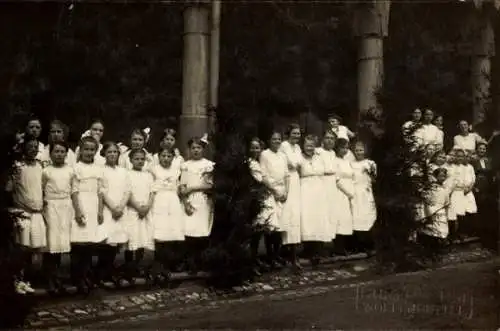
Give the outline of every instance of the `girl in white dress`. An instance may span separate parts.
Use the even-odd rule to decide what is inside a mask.
[[[154,199],[151,211],[151,220],[153,228],[153,237],[155,241],[155,261],[154,272],[155,282],[160,283],[167,281],[169,278],[169,271],[173,271],[174,263],[174,253],[179,252],[185,239],[184,222],[184,215],[181,203],[178,194],[180,174],[180,167],[172,163],[175,158],[175,153],[173,149],[164,148],[160,148],[158,155],[159,157],[159,164],[153,166],[151,170],[155,181],[153,187]]]
[[[431,222],[430,226],[424,230],[424,233],[430,236],[445,239],[449,235],[448,218],[448,214],[447,210],[450,204],[450,197],[453,187],[446,183],[449,177],[447,169],[443,167],[439,167],[433,171],[433,179],[434,183],[433,187],[429,193],[426,206],[426,216],[430,218]]]
[[[181,154],[179,150],[176,146],[176,131],[170,128],[164,129],[164,134],[161,140],[160,144],[160,148],[170,149],[174,150],[174,154],[175,156],[173,162],[172,160],[172,165],[179,168],[184,161],[184,159]],[[153,155],[153,164],[157,165],[159,162],[158,153]]]
[[[130,139],[130,148],[125,152],[120,155],[119,161],[119,165],[128,170],[132,170],[133,166],[130,160],[131,160],[129,156],[131,150],[143,149],[145,153],[146,157],[144,166],[142,170],[148,170],[152,166],[153,162],[153,156],[147,151],[145,147],[149,139],[149,128],[144,129],[134,129],[131,134]]]
[[[428,192],[428,196],[426,206],[426,216],[430,218],[430,222],[426,228],[419,234],[419,239],[424,244],[429,247],[429,245],[433,246],[435,250],[439,249],[441,241],[447,238],[449,232],[447,218],[447,211],[450,201],[450,191],[451,187],[445,183],[448,177],[446,168],[437,168],[433,173],[433,178],[435,178],[435,182],[432,189]]]
[[[80,138],[89,137],[93,137],[96,141],[98,145],[97,151],[94,159],[94,163],[99,166],[104,166],[106,162],[105,158],[101,154],[102,147],[103,147],[101,143],[104,132],[104,123],[100,120],[93,120],[89,130],[85,131]],[[78,163],[80,151],[80,146],[78,146],[75,151],[77,161]]]
[[[450,199],[449,221],[453,221],[452,227],[450,227],[450,239],[457,239],[461,235],[460,230],[461,232],[460,224],[464,223],[463,219],[466,214],[466,208],[467,204],[465,196],[465,191],[467,187],[465,160],[465,152],[462,150],[455,149],[453,155],[454,164],[449,168],[449,175],[452,179],[454,184]]]
[[[254,263],[254,274],[259,277],[261,274],[267,267],[259,258],[258,253],[259,244],[261,239],[268,229],[267,225],[270,219],[273,215],[273,209],[267,201],[270,198],[266,197],[261,207],[262,209],[255,219],[254,232],[250,242],[250,249],[252,260]],[[247,161],[252,177],[257,182],[266,185],[264,182],[268,183],[267,177],[265,180],[264,175],[259,161],[262,150],[263,143],[256,136],[250,140],[249,149],[249,157]],[[266,192],[267,195],[270,195],[270,192]]]
[[[49,145],[50,153],[52,159],[51,164],[44,168],[42,179],[44,194],[44,215],[47,226],[47,253],[44,254],[44,266],[47,273],[47,277],[49,288],[51,294],[64,289],[57,275],[57,271],[61,264],[61,260],[62,254],[71,252],[71,228],[74,217],[74,211],[71,198],[74,170],[72,167],[65,163],[67,156],[67,145],[62,142],[56,142]]]
[[[337,207],[336,203],[339,193],[337,187],[336,171],[337,169],[337,158],[334,150],[336,139],[335,135],[329,130],[325,132],[323,139],[322,146],[318,150],[323,160],[325,171],[323,178],[323,189],[327,202],[327,215],[329,224],[329,228],[328,232],[332,241],[336,236],[337,220]]]
[[[453,140],[454,145],[452,149],[460,149],[466,151],[467,154],[473,153],[476,149],[477,144],[485,141],[478,134],[474,132],[470,132],[470,126],[468,122],[464,120],[460,120],[459,125],[460,134],[456,135]]]
[[[435,114],[435,116],[432,122],[439,130],[444,131],[444,117],[440,114]]]
[[[49,130],[49,134],[48,138],[49,144],[45,146],[41,155],[41,159],[43,167],[46,167],[51,164],[52,160],[49,146],[51,143],[65,142],[68,132],[68,128],[65,124],[58,120],[54,120],[50,123]],[[69,147],[66,154],[65,163],[73,168],[76,163],[76,155]]]
[[[299,168],[301,197],[300,201],[301,205],[301,241],[306,243],[305,248],[313,265],[318,265],[320,261],[320,257],[322,252],[323,244],[331,241],[330,228],[328,213],[327,203],[332,203],[327,200],[324,189],[324,182],[323,177],[325,173],[325,166],[320,152],[316,150],[317,140],[315,136],[310,135],[305,137],[303,146],[304,150],[303,154],[303,158]]]
[[[425,109],[421,126],[415,131],[414,135],[415,141],[418,147],[425,147],[431,145],[435,147],[435,150],[441,149],[444,144],[440,129],[437,128],[432,122],[434,116],[434,112],[430,109]]]
[[[337,138],[341,139],[339,138],[345,139],[348,141],[356,136],[355,135],[347,126],[341,125],[341,119],[338,115],[332,114],[328,116],[328,124],[330,128],[331,132],[335,134]]]
[[[260,155],[260,165],[262,172],[262,182],[269,189],[269,194],[265,202],[265,213],[268,212],[266,224],[268,228],[268,232],[264,236],[269,265],[275,269],[281,269],[285,262],[280,258],[280,253],[284,228],[282,224],[283,220],[282,216],[284,203],[286,202],[289,189],[289,171],[287,159],[285,155],[279,151],[282,141],[281,133],[277,132],[272,132],[269,142],[269,148],[263,151]]]
[[[154,250],[153,228],[151,220],[151,209],[154,197],[153,188],[154,179],[151,173],[143,170],[146,160],[146,152],[142,149],[131,150],[129,154],[132,170],[128,172],[131,192],[126,213],[126,221],[125,225],[128,236],[128,243],[125,254],[125,260],[129,268],[129,272],[126,276],[126,280],[131,282],[140,274],[139,265],[143,259],[145,250]],[[150,276],[147,272],[145,276]]]
[[[343,159],[343,158],[347,153],[349,146],[348,140],[343,139],[338,139],[336,143],[337,167],[336,173],[337,175],[337,188],[339,192],[336,203],[337,209],[337,219],[336,238],[334,244],[336,254],[345,255],[347,254],[347,236],[353,235],[353,226],[352,203],[354,196],[354,186],[353,188],[354,173],[350,161]]]
[[[403,137],[405,137],[406,142],[411,140],[410,136],[418,127],[421,123],[422,117],[422,112],[420,108],[417,108],[413,110],[412,115],[411,114],[412,119],[408,121],[403,124],[402,129]]]
[[[357,142],[354,146],[354,152],[356,159],[351,165],[354,173],[354,197],[352,201],[353,226],[354,234],[356,238],[356,249],[362,252],[370,252],[373,248],[371,236],[371,230],[377,218],[377,211],[372,187],[377,175],[377,170],[376,163],[372,160],[365,158],[366,151],[365,146],[362,142]]]
[[[438,141],[442,141],[443,143],[443,145],[437,145],[437,150],[443,150],[445,141],[444,136],[444,119],[442,115],[438,114],[436,114],[432,122],[438,129],[439,130],[438,135]]]
[[[179,189],[184,209],[185,234],[189,252],[189,269],[192,274],[197,273],[202,261],[201,257],[206,245],[208,236],[210,235],[213,222],[213,207],[211,198],[208,194],[213,185],[213,177],[214,163],[204,158],[203,155],[205,144],[198,138],[191,138],[188,143],[190,154],[190,159],[183,163],[181,167],[181,180]]]
[[[99,275],[99,281],[104,282],[109,280],[119,286],[119,277],[116,273],[114,267],[115,259],[120,247],[126,244],[128,240],[128,235],[125,226],[126,207],[131,193],[128,171],[123,168],[118,166],[118,159],[120,154],[119,147],[115,142],[105,142],[101,151],[101,155],[106,159],[106,163],[103,169],[103,185],[102,192],[104,205],[103,214],[103,222],[99,227],[99,231],[103,233],[101,236],[107,238],[100,251],[97,268]]]
[[[432,156],[431,161],[429,165],[429,173],[432,178],[436,169],[441,168],[446,166],[446,162],[447,158],[446,152],[443,150],[439,150],[441,151],[438,151]]]
[[[31,117],[27,122],[24,135],[26,136],[30,136],[38,140],[38,150],[36,158],[38,161],[42,161],[42,155],[45,147],[43,143],[39,141],[40,139],[41,134],[42,130],[42,127],[40,119],[36,117]]]
[[[290,256],[291,262],[296,269],[300,270],[301,268],[297,255],[297,247],[301,242],[300,215],[301,211],[300,198],[300,178],[298,170],[302,159],[302,152],[299,144],[301,136],[301,130],[299,124],[292,124],[288,126],[287,135],[288,139],[281,144],[280,151],[286,156],[289,170],[289,188],[286,202],[284,204],[282,215],[282,220],[281,224],[284,230],[283,239],[283,243],[290,251]]]
[[[478,212],[476,200],[474,194],[474,188],[476,181],[476,177],[474,169],[470,161],[471,159],[470,155],[463,158],[463,162],[461,166],[463,173],[464,200],[465,207],[465,211],[466,215],[463,219],[463,225],[458,226],[463,228],[463,235],[472,234],[473,225],[472,223],[474,219],[472,216]]]
[[[17,290],[21,293],[34,292],[30,284],[24,281],[24,269],[31,266],[33,253],[38,252],[46,246],[46,229],[44,220],[42,215],[43,205],[42,172],[42,167],[40,162],[36,160],[39,145],[37,140],[33,137],[29,136],[25,136],[22,146],[23,154],[23,160],[16,163],[12,176],[7,185],[6,189],[12,192],[13,202],[13,212],[17,216],[16,229],[16,242],[20,245],[22,253],[22,262],[23,266],[20,278],[16,283]]]
[[[447,170],[447,178],[444,184],[449,188],[450,194],[450,200],[449,205],[447,209],[447,216],[449,233],[448,238],[451,241],[455,240],[457,236],[457,231],[458,227],[457,220],[457,215],[453,201],[457,198],[453,196],[457,193],[455,193],[456,186],[458,185],[459,176],[458,167],[455,156],[457,150],[452,150],[448,153],[446,162],[443,167]]]
[[[99,230],[99,225],[103,223],[103,210],[104,206],[101,192],[102,190],[103,168],[94,162],[94,158],[97,152],[98,146],[98,142],[92,137],[88,136],[81,139],[79,146],[79,159],[74,168],[74,173],[72,185],[72,194],[71,196],[75,213],[74,223],[71,226],[71,259],[73,270],[73,281],[75,282],[79,292],[87,293],[93,285],[90,275],[90,271],[92,264],[92,258],[97,249],[98,244],[102,242],[106,239],[105,233]]]

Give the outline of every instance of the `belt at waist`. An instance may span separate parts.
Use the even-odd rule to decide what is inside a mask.
[[[79,190],[73,193],[90,193],[98,195],[99,193],[98,191],[92,190]]]
[[[62,196],[63,195],[59,196],[47,196],[43,199],[47,201],[56,200],[66,200],[71,199],[71,196],[69,195]]]

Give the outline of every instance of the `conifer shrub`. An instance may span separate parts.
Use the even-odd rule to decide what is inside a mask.
[[[411,129],[405,136],[402,132],[402,123],[397,120],[385,119],[383,134],[372,138],[372,156],[378,166],[377,180],[374,186],[374,191],[378,212],[378,219],[373,229],[378,264],[381,270],[390,272],[411,270],[425,266],[429,262],[438,259],[442,250],[416,239],[418,235],[428,229],[431,223],[430,217],[424,217],[418,210],[418,206],[427,202],[428,196],[434,184],[430,175],[426,153],[426,147],[417,145],[413,135],[418,126]]]
[[[230,287],[238,285],[252,278],[253,265],[249,249],[250,240],[256,229],[254,221],[261,209],[264,189],[262,185],[255,181],[251,174],[247,161],[247,146],[254,132],[252,124],[246,126],[246,122],[255,123],[246,120],[249,115],[230,109],[217,108],[216,112],[217,118],[217,127],[213,133],[211,142],[214,146],[214,162],[215,160],[213,199],[214,203],[214,221],[211,234],[209,247],[206,251],[204,262],[212,276],[209,281],[211,286],[220,287]]]

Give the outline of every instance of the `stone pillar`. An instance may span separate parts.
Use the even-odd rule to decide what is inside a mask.
[[[379,112],[380,110],[376,95],[377,91],[382,87],[384,70],[383,57],[383,36],[371,35],[367,35],[360,39],[358,61],[358,84],[357,88],[358,96],[358,121],[360,116],[369,112]]]
[[[491,60],[492,68],[492,73],[490,91],[492,99],[492,106],[489,114],[492,115],[488,118],[492,121],[490,123],[492,126],[491,131],[494,128],[500,128],[500,56],[493,56]],[[494,18],[492,21],[493,25],[494,33],[497,38],[494,38],[494,50],[495,54],[500,54],[500,12],[497,11],[494,16]],[[491,135],[491,132],[488,133]]]
[[[491,98],[490,90],[491,72],[491,59],[494,54],[494,31],[489,15],[479,8],[474,16],[473,52],[471,62],[471,80],[473,111],[473,124],[477,124],[484,121]]]
[[[219,85],[220,50],[220,31],[221,9],[221,0],[212,0],[212,7],[210,39],[210,94],[209,103],[211,108],[214,109],[218,107]],[[210,131],[215,130],[215,113],[211,111],[209,122]]]
[[[377,92],[382,87],[384,71],[383,56],[383,40],[388,34],[388,26],[391,1],[370,1],[372,2],[362,3],[356,5],[354,20],[354,33],[359,41],[358,66],[358,125],[366,125],[370,126],[370,123],[361,123],[360,120],[364,118],[366,114],[371,114],[376,117],[380,116],[382,111],[377,99]],[[370,131],[376,131],[376,128],[371,127]]]
[[[187,141],[194,136],[201,136],[208,131],[208,116],[207,112],[209,101],[209,16],[210,12],[209,7],[206,3],[199,2],[187,6],[184,11],[184,33],[183,76],[182,99],[182,112],[180,118],[180,135],[179,144],[180,148],[183,153],[187,153]]]

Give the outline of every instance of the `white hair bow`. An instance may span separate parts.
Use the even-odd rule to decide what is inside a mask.
[[[118,144],[117,142],[117,145],[120,151],[120,154],[124,154],[129,148],[125,145],[123,143],[119,142]]]
[[[208,138],[208,134],[206,133],[201,137],[200,141],[208,145],[209,143]]]
[[[87,137],[91,136],[91,130],[86,130],[81,136],[81,138]]]
[[[16,135],[16,140],[18,144],[22,144],[24,141],[25,133],[19,133],[17,134]]]
[[[149,138],[150,138],[151,128],[147,127],[142,130],[145,133],[146,137],[145,142],[148,142]]]
[[[18,133],[15,135],[16,143],[13,148],[15,151],[19,151],[21,147],[21,146],[24,142],[25,133]]]

